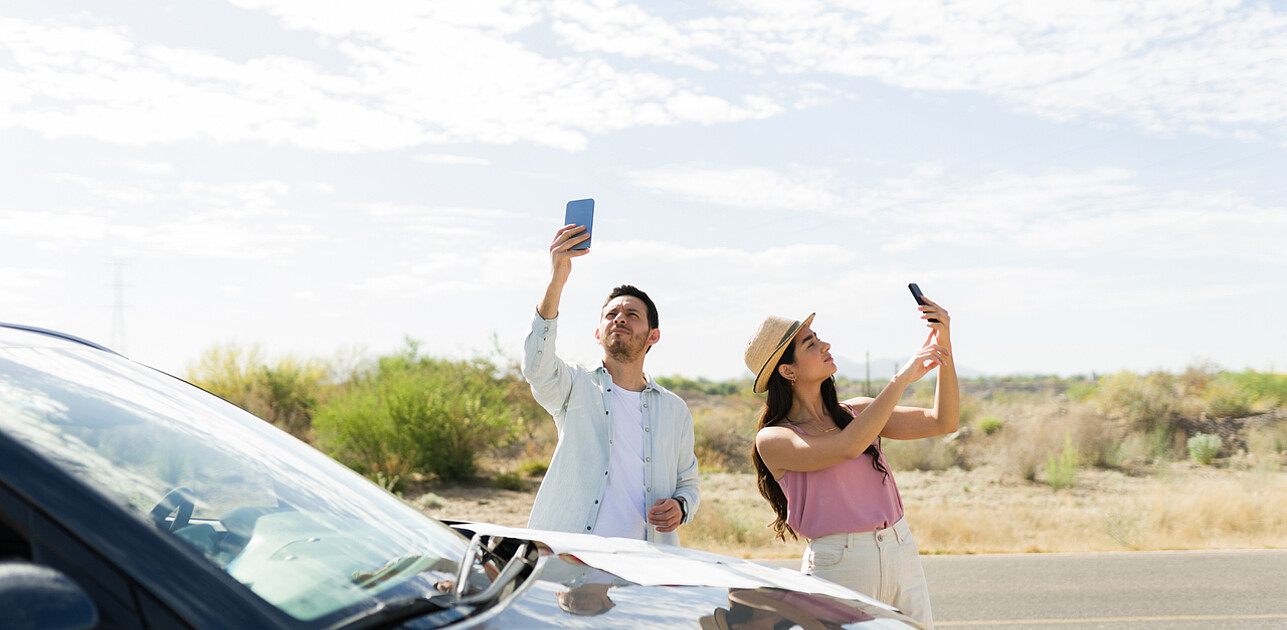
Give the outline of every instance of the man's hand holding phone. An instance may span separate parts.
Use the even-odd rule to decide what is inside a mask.
[[[557,316],[562,290],[570,275],[572,266],[571,259],[589,253],[590,230],[592,225],[593,200],[586,200],[569,202],[564,224],[556,233],[549,247],[551,266],[550,282],[543,298],[538,307],[539,314],[546,319],[552,319]]]

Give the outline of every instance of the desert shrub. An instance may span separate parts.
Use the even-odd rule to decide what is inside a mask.
[[[493,488],[504,490],[517,491],[523,491],[527,489],[528,485],[528,479],[516,472],[504,472],[496,475],[492,480],[491,484]]]
[[[1028,481],[1035,481],[1048,454],[1056,450],[1065,433],[1065,428],[1050,421],[1050,415],[1030,411],[1009,417],[1005,431],[997,434],[990,448],[986,449],[984,457],[1002,470]]]
[[[1182,398],[1174,377],[1163,372],[1156,372],[1144,377],[1128,372],[1122,372],[1103,378],[1095,394],[1091,397],[1091,402],[1098,411],[1111,418],[1123,420],[1135,427],[1147,430],[1166,422],[1172,411],[1178,407]]]
[[[530,387],[522,375],[519,360],[505,357],[498,349],[489,360],[494,364],[502,366],[497,377],[504,392],[504,403],[516,420],[518,434],[516,439],[496,443],[488,451],[492,459],[503,461],[542,461],[548,463],[557,444],[558,432],[551,415],[537,403],[531,393]]]
[[[539,460],[529,460],[520,465],[518,469],[518,473],[529,478],[542,477],[548,472],[549,465],[549,461]]]
[[[1002,429],[1005,423],[999,417],[990,415],[982,418],[976,423],[976,428],[985,435],[992,435]]]
[[[896,470],[912,470],[935,471],[945,470],[962,464],[956,442],[942,437],[932,437],[913,440],[901,440],[885,439],[881,441],[881,447],[890,466]]]
[[[758,401],[754,399],[736,398],[726,398],[724,404],[715,405],[705,404],[692,409],[695,435],[694,449],[701,469],[705,471],[724,472],[753,472],[750,456],[758,420]]]
[[[1248,370],[1241,373],[1223,373],[1220,378],[1237,386],[1251,395],[1256,404],[1269,408],[1281,407],[1287,404],[1287,375],[1261,372],[1253,370]]]
[[[1098,381],[1087,379],[1084,377],[1073,377],[1064,393],[1068,400],[1079,402],[1084,402],[1090,400],[1098,392],[1099,386]]]
[[[1220,450],[1222,443],[1220,436],[1213,434],[1200,433],[1188,439],[1186,443],[1190,458],[1199,464],[1208,465],[1215,459]]]
[[[209,349],[186,371],[188,380],[288,432],[303,439],[310,439],[313,412],[330,390],[330,371],[325,362],[316,359],[302,360],[289,357],[281,359],[274,365],[269,365],[258,346],[243,348],[230,344]]]
[[[995,406],[989,410],[991,415],[1004,418],[1004,429],[972,440],[978,443],[970,446],[969,453],[976,453],[981,462],[969,461],[976,456],[967,457],[967,464],[987,462],[1028,481],[1035,481],[1051,453],[1058,453],[1066,441],[1070,440],[1076,452],[1080,454],[1079,463],[1086,465],[1104,467],[1118,466],[1127,456],[1122,451],[1122,442],[1127,436],[1125,422],[1097,413],[1085,404],[1057,401],[1004,408]]]
[[[1072,440],[1071,435],[1065,437],[1064,446],[1058,454],[1052,454],[1047,457],[1044,465],[1045,481],[1052,489],[1057,490],[1065,489],[1073,486],[1076,474],[1079,468],[1079,457],[1077,449]]]
[[[1226,378],[1218,378],[1207,387],[1203,397],[1205,401],[1206,412],[1208,416],[1216,418],[1242,417],[1251,414],[1256,395],[1233,380]]]
[[[669,390],[678,394],[691,393],[699,393],[712,396],[728,396],[751,391],[753,383],[749,378],[740,380],[715,382],[705,378],[690,379],[682,376],[656,377],[657,383]]]
[[[1253,427],[1246,432],[1247,453],[1252,467],[1269,472],[1278,470],[1287,458],[1287,424],[1280,423]]]
[[[495,374],[495,367],[483,360],[451,361],[419,356],[415,343],[409,343],[406,352],[379,359],[377,371],[354,381],[319,410],[314,420],[320,447],[337,460],[366,475],[405,478],[410,472],[431,475],[450,482],[473,476],[480,452],[517,436],[519,420],[507,401],[507,383]]]

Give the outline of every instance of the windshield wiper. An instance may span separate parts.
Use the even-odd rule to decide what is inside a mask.
[[[456,606],[454,600],[445,594],[425,598],[418,596],[396,599],[384,603],[376,609],[363,613],[358,617],[333,626],[334,630],[371,630],[382,627],[391,626],[409,619],[430,616],[435,617],[436,626],[441,627],[455,622],[468,616],[471,609]]]
[[[454,591],[428,597],[418,596],[391,600],[355,619],[337,624],[334,630],[372,630],[383,627],[388,627],[409,619],[423,617],[434,626],[445,626],[485,609],[509,593],[508,587],[519,579],[525,570],[537,564],[531,557],[534,546],[530,541],[524,541],[505,563],[497,575],[485,589],[473,594],[468,594],[468,579],[481,551],[499,558],[493,549],[485,549],[482,544],[482,535],[477,535],[472,538],[459,567]],[[387,572],[377,572],[363,580],[388,579],[390,573],[400,572],[416,564],[414,555],[391,561],[385,568]]]
[[[504,589],[516,580],[525,568],[533,566],[533,561],[528,557],[532,542],[522,543],[489,586],[479,593],[472,595],[465,595],[467,588],[466,576],[480,548],[479,537],[475,536],[467,550],[464,563],[462,563],[456,586],[456,604],[477,604],[484,606],[499,598],[503,593]]]

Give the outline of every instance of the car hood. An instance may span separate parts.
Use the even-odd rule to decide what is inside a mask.
[[[452,525],[467,535],[478,534],[533,541],[542,545],[546,561],[525,592],[479,627],[577,626],[616,627],[728,628],[748,624],[772,627],[785,620],[805,629],[841,626],[847,628],[913,628],[922,627],[884,603],[828,581],[795,571],[692,549],[633,540],[465,522]]]

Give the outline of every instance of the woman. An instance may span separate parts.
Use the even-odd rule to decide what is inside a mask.
[[[756,436],[753,454],[760,491],[777,514],[773,526],[779,538],[804,536],[808,542],[801,569],[889,603],[928,626],[933,626],[928,593],[914,540],[904,518],[899,492],[880,448],[880,439],[918,439],[954,432],[959,424],[957,380],[951,352],[948,312],[928,298],[919,309],[930,333],[922,347],[876,398],[855,398],[840,403],[833,378],[836,370],[828,345],[810,329],[814,314],[801,322],[770,315],[746,346],[745,363],[756,377],[754,391],[768,393]],[[932,409],[897,406],[905,388],[935,368],[939,370]]]

